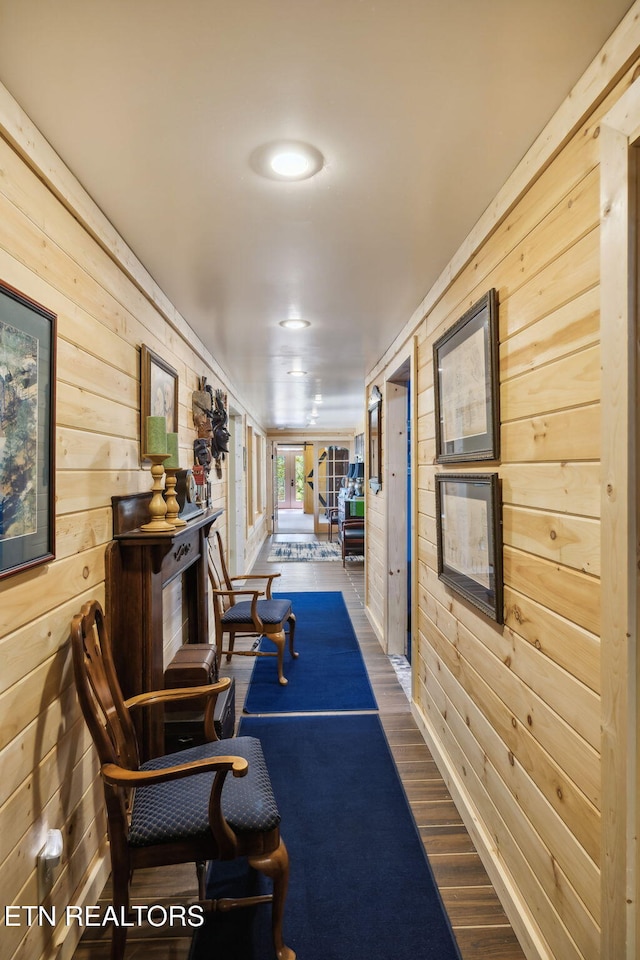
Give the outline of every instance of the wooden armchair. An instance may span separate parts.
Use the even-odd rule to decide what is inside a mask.
[[[228,572],[220,533],[216,530],[209,539],[209,576],[213,598],[218,664],[224,654],[229,662],[233,655],[277,657],[278,676],[280,684],[285,685],[289,682],[284,676],[284,653],[286,641],[285,623],[289,625],[289,649],[292,657],[297,658],[298,654],[294,649],[296,619],[290,599],[272,599],[272,581],[281,574],[245,574],[231,577]],[[265,590],[234,587],[234,581],[266,581]],[[235,636],[251,637],[255,640],[250,649],[235,649]],[[275,644],[276,652],[259,650],[258,643],[263,636]],[[228,639],[228,646],[223,649],[225,635]]]
[[[282,921],[289,875],[288,856],[279,828],[280,819],[259,740],[249,736],[217,741],[212,721],[216,695],[230,684],[228,677],[208,686],[145,693],[124,701],[114,668],[109,640],[99,602],[86,603],[72,622],[71,637],[74,672],[80,705],[98,752],[105,795],[112,864],[113,905],[117,916],[128,915],[130,908],[129,884],[134,869],[193,861],[196,865],[200,903],[206,909],[226,910],[271,900],[273,943],[278,960],[295,960],[295,953],[283,944]],[[210,742],[174,754],[158,757],[141,764],[130,710],[144,706],[206,696],[205,727]],[[273,895],[241,899],[205,900],[205,867],[208,860],[230,860],[246,856],[251,866],[273,879]],[[123,960],[128,926],[115,924],[112,933],[111,959]]]

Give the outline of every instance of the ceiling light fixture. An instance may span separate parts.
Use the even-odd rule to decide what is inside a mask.
[[[292,318],[278,322],[280,323],[278,324],[284,328],[293,330],[300,329],[310,326],[310,322],[299,318]]]
[[[294,376],[298,377],[305,376],[307,372],[308,371],[296,369],[288,371],[288,374]]]
[[[311,145],[300,141],[274,141],[258,147],[250,156],[250,165],[259,175],[276,180],[297,181],[307,179],[313,176],[321,170],[325,161],[319,150]]]

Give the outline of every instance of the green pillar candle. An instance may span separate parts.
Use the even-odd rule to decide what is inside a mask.
[[[165,470],[170,469],[180,469],[179,454],[178,433],[174,432],[168,432],[166,436],[167,440],[167,447],[170,457],[164,463]]]
[[[150,416],[146,418],[146,445],[145,454],[168,454],[167,443],[166,421],[164,416]]]

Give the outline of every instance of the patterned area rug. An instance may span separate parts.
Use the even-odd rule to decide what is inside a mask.
[[[269,562],[306,561],[328,561],[341,559],[341,548],[338,543],[324,542],[287,542],[275,542],[267,559]]]

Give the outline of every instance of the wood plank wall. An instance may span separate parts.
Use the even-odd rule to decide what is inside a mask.
[[[418,343],[417,454],[417,632],[414,645],[414,707],[427,737],[434,740],[456,796],[465,804],[467,821],[483,846],[483,856],[511,908],[511,918],[528,956],[573,960],[596,960],[601,956],[600,583],[600,532],[599,121],[640,73],[636,61],[604,99],[593,91],[594,111],[527,190],[417,326]],[[432,343],[492,286],[499,290],[501,457],[499,464],[436,466]],[[446,471],[498,470],[503,488],[505,623],[501,628],[478,613],[437,579],[434,475]],[[367,599],[371,621],[384,624],[385,578],[381,569],[386,533],[386,511],[381,494],[367,499]],[[370,380],[380,386],[395,365],[393,359]]]
[[[221,382],[214,365],[194,352],[189,337],[168,322],[152,301],[156,298],[149,278],[149,297],[142,292],[5,140],[0,138],[0,278],[58,314],[56,522],[56,561],[0,582],[0,901],[8,906],[38,904],[36,858],[49,826],[63,829],[66,849],[50,900],[58,909],[81,900],[83,886],[96,868],[104,846],[105,822],[96,762],[77,707],[69,657],[69,622],[85,601],[95,597],[104,602],[104,553],[111,536],[111,496],[150,489],[150,474],[139,465],[139,345],[144,342],[167,359],[179,373],[179,422],[182,465],[191,465],[194,434],[190,396],[204,374],[214,387],[222,387],[256,433],[262,433],[228,383]],[[35,960],[49,950],[54,932],[47,926],[22,926],[1,928],[2,957]],[[181,599],[178,587],[172,592],[167,610],[166,660],[181,639]],[[247,536],[247,562],[252,561],[265,534],[264,518],[257,518]],[[221,480],[212,481],[215,506],[227,507],[226,466]],[[2,112],[16,113],[15,105],[2,90]]]

